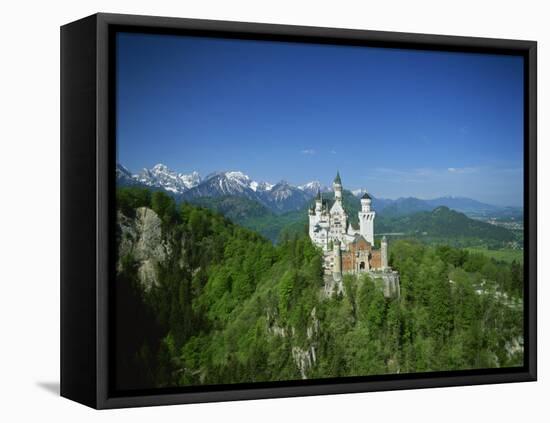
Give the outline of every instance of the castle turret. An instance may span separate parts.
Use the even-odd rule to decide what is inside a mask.
[[[342,184],[341,179],[338,171],[337,170],[337,174],[333,182],[333,187],[335,194],[335,201],[341,201],[342,199]]]
[[[371,205],[372,201],[371,198],[368,193],[365,193],[362,197],[360,201],[361,203],[361,207],[363,212],[370,212],[371,210]]]
[[[333,245],[333,256],[334,260],[333,267],[333,278],[336,282],[342,279],[342,265],[341,248],[341,244],[339,240],[335,238]]]
[[[322,199],[320,191],[320,189],[318,189],[318,190],[315,201],[315,212],[317,213],[321,213],[322,209]]]
[[[332,239],[337,238],[343,242],[346,231],[348,220],[347,214],[343,206],[342,197],[342,182],[338,171],[333,183],[333,185],[335,196],[335,200],[329,212],[330,216],[330,235]]]
[[[381,241],[381,266],[382,270],[384,270],[388,268],[388,245],[386,236],[383,236],[382,240]]]
[[[375,212],[371,208],[371,204],[372,200],[369,194],[365,192],[361,199],[361,210],[358,214],[360,226],[360,234],[372,245],[374,245],[374,226]]]

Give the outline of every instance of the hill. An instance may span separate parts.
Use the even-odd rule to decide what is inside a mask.
[[[440,206],[444,206],[456,211],[463,213],[472,218],[485,219],[491,218],[496,219],[508,219],[512,218],[518,220],[523,220],[523,211],[521,207],[512,207],[496,206],[465,197],[459,197],[447,196],[431,199],[420,199],[413,197],[393,199],[373,198],[373,207],[379,215],[395,217],[406,215],[421,211],[430,211]]]
[[[421,239],[438,241],[445,240],[451,242],[470,242],[475,245],[484,242],[501,243],[513,242],[516,238],[514,234],[507,229],[469,218],[465,214],[457,212],[446,207],[442,206],[430,211],[424,211],[405,216],[394,217],[382,215],[375,223],[376,233],[400,233]]]
[[[322,295],[324,282],[321,255],[306,236],[289,238],[278,245],[210,210],[185,203],[177,206],[173,199],[160,192],[128,188],[117,190],[116,246],[118,254],[115,284],[115,387],[126,389],[273,381],[516,366],[522,364],[522,351],[507,346],[516,344],[522,335],[522,311],[510,299],[522,295],[522,266],[515,264],[497,263],[485,256],[447,247],[432,247],[409,241],[396,241],[390,245],[390,264],[400,272],[402,280],[401,299],[387,302],[374,279],[346,275],[344,295],[327,297]]]
[[[220,197],[202,197],[192,198],[189,202],[198,206],[211,209],[219,213],[232,220],[233,222],[241,224],[251,219],[260,218],[273,219],[275,214],[258,202],[244,197],[232,196],[222,196]]]
[[[393,217],[409,215],[415,213],[422,211],[430,211],[435,207],[426,202],[426,201],[411,197],[406,198],[400,198],[391,202],[380,208],[375,208],[380,216],[389,217]],[[373,202],[373,207],[376,206],[377,201],[375,199]]]

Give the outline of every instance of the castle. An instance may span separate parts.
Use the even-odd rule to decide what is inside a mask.
[[[355,227],[349,220],[348,215],[343,205],[342,196],[343,188],[339,171],[333,181],[334,197],[332,204],[328,201],[323,199],[319,190],[314,204],[309,210],[309,235],[313,243],[322,249],[324,256],[324,266],[327,277],[326,290],[331,292],[335,291],[343,291],[342,275],[346,273],[353,274],[367,273],[375,279],[383,280],[384,294],[388,297],[399,297],[399,275],[388,266],[388,242],[385,236],[381,239],[380,249],[374,249],[374,221],[376,214],[371,205],[373,200],[367,192],[361,198],[361,209],[358,213],[359,227]]]

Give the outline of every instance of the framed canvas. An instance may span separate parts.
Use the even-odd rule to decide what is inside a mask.
[[[528,381],[536,381],[536,42],[108,14],[97,14],[61,27],[61,395],[95,408],[106,408]]]

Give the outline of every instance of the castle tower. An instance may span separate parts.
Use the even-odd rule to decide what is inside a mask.
[[[315,203],[315,210],[316,214],[320,214],[322,210],[322,199],[320,191],[320,189],[318,189],[318,192],[316,196]]]
[[[372,245],[374,245],[374,226],[375,212],[371,208],[371,204],[372,200],[368,193],[365,193],[361,199],[361,210],[358,214],[360,227],[360,234]]]
[[[333,279],[336,281],[340,281],[342,278],[342,265],[341,248],[341,244],[339,240],[335,238],[333,246],[334,261],[333,266]]]
[[[341,179],[338,171],[337,170],[337,174],[333,182],[333,187],[335,194],[335,201],[342,201],[342,184]]]
[[[311,239],[315,242],[315,226],[319,223],[322,209],[322,202],[320,196],[320,192],[318,191],[315,201],[315,205],[312,205],[308,212],[309,218],[309,235]]]
[[[386,236],[383,236],[383,237],[381,241],[381,266],[382,270],[386,270],[388,267],[388,245]]]
[[[342,182],[338,171],[333,183],[333,187],[335,195],[335,200],[329,212],[330,216],[330,235],[331,239],[338,239],[343,242],[347,228],[348,218],[347,214],[343,206],[342,197]]]

